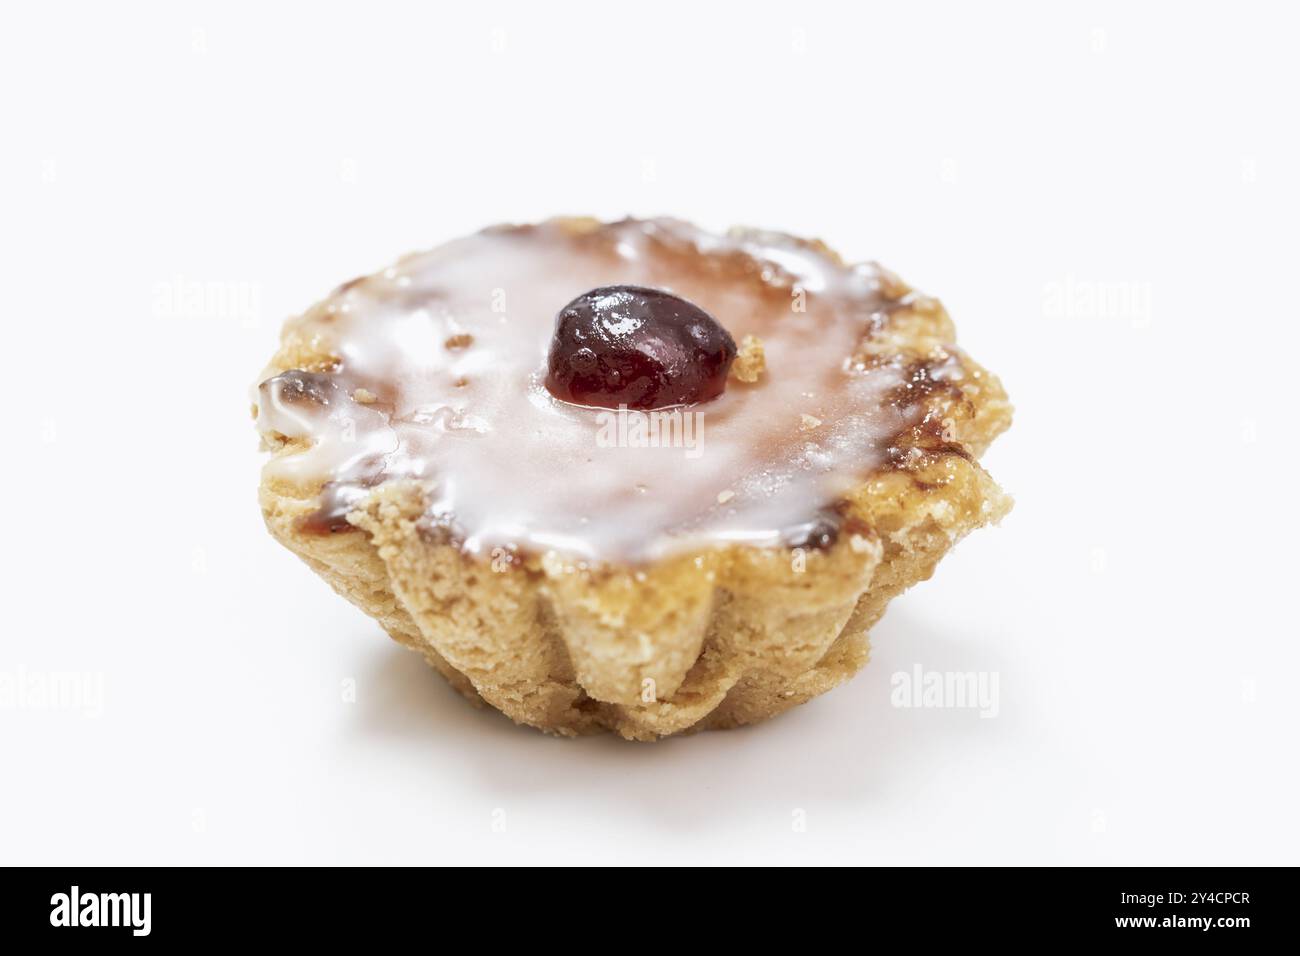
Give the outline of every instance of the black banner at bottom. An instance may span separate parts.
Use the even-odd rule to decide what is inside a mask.
[[[416,869],[44,869],[10,870],[9,890],[0,897],[0,914],[8,940],[143,945],[149,940],[215,943],[282,939],[297,946],[369,941],[426,930],[432,920],[462,919],[497,928],[493,942],[531,922],[554,928],[583,912],[582,926],[598,920],[605,939],[621,939],[617,926],[625,924],[627,946],[644,945],[680,921],[684,903],[716,895],[725,909],[760,915],[750,933],[807,932],[812,912],[837,922],[839,914],[891,935],[920,929],[927,943],[950,938],[966,941],[1100,939],[1182,943],[1202,938],[1225,944],[1290,937],[1292,871],[1276,869],[901,869],[865,872],[849,880],[836,873],[827,880],[828,891],[799,877],[799,887],[757,885],[754,900],[736,898],[745,877],[733,875],[721,891],[706,872],[673,880],[662,874],[625,872],[588,881],[579,874],[547,878],[533,874],[469,873],[453,878]],[[734,918],[719,922],[719,937],[746,931]]]

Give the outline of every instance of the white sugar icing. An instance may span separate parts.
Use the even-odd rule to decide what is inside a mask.
[[[323,374],[273,376],[258,388],[258,428],[270,438],[305,439],[306,449],[278,456],[267,465],[271,476],[326,489],[325,506],[340,515],[383,481],[412,478],[427,487],[429,521],[447,526],[468,552],[486,553],[500,547],[547,551],[590,560],[647,560],[687,548],[728,544],[779,545],[887,460],[890,438],[915,421],[916,409],[891,400],[906,371],[889,363],[865,369],[848,361],[886,307],[880,270],[871,265],[845,266],[821,247],[779,234],[741,231],[719,237],[676,220],[628,220],[579,231],[561,221],[491,229],[404,259],[382,273],[349,283],[294,321],[338,358]],[[626,284],[662,288],[701,306],[739,340],[750,334],[762,339],[767,371],[755,384],[730,381],[723,396],[701,405],[659,413],[617,412],[570,405],[553,398],[542,383],[555,315],[567,302],[595,287]]]

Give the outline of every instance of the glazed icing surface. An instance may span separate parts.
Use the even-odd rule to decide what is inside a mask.
[[[864,367],[851,361],[860,341],[883,320],[882,273],[873,264],[843,265],[821,247],[779,234],[743,230],[716,236],[676,220],[628,220],[579,230],[562,221],[494,228],[404,259],[382,273],[345,284],[294,322],[338,360],[324,371],[290,371],[267,378],[257,389],[258,426],[271,443],[298,438],[301,449],[272,459],[269,476],[323,489],[321,509],[305,519],[304,529],[325,533],[350,529],[342,517],[382,482],[411,478],[427,488],[429,525],[444,527],[467,552],[488,554],[498,547],[563,554],[589,560],[644,560],[699,546],[798,544],[836,500],[887,461],[890,439],[915,421],[917,409],[894,400],[907,370],[889,363]],[[723,395],[700,405],[657,412],[617,412],[566,404],[542,385],[556,312],[585,291],[612,284],[665,289],[704,308],[739,341],[751,334],[763,342],[767,371],[755,383],[729,382]]]

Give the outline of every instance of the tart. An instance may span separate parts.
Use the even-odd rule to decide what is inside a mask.
[[[743,228],[718,236],[677,220],[557,220],[489,228],[345,284],[284,327],[280,347],[256,386],[254,415],[266,451],[259,501],[270,533],[402,644],[420,653],[463,694],[541,730],[564,735],[612,731],[632,740],[746,724],[773,716],[839,685],[867,661],[869,631],[893,596],[930,575],[939,559],[968,531],[1001,518],[1011,503],[976,460],[1010,422],[1011,408],[997,379],[959,350],[945,309],[873,263],[846,264],[823,243]]]

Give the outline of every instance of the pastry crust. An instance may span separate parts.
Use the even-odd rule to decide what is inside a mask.
[[[975,459],[1010,425],[1011,409],[999,380],[953,347],[954,329],[941,305],[890,277],[892,307],[852,360],[859,363],[895,362],[916,369],[903,400],[923,405],[918,424],[895,436],[889,466],[874,472],[837,505],[839,534],[808,549],[737,546],[696,551],[642,564],[590,564],[557,556],[496,550],[490,556],[474,557],[422,520],[427,506],[419,484],[395,481],[380,485],[346,518],[360,533],[305,534],[298,522],[320,505],[320,488],[297,485],[264,471],[260,504],[270,533],[404,646],[420,653],[467,698],[490,704],[517,722],[566,736],[613,730],[628,739],[646,740],[694,729],[734,727],[771,717],[825,692],[853,675],[869,657],[867,633],[893,597],[931,574],[937,562],[964,534],[1003,517],[1012,504]],[[292,369],[328,368],[333,358],[291,321],[266,376]],[[297,454],[302,443],[284,442],[269,449],[276,457]],[[960,375],[932,376],[939,363],[960,364]]]

